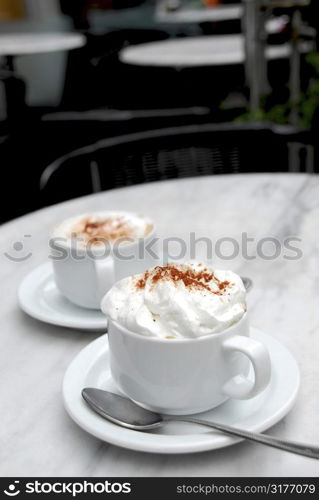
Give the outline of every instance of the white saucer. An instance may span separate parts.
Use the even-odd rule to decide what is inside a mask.
[[[72,303],[62,296],[56,287],[53,274],[53,270],[51,262],[47,262],[33,270],[30,274],[28,274],[19,287],[18,297],[20,306],[24,312],[33,317],[44,322],[60,326],[84,330],[101,330],[106,331],[107,327],[107,319],[101,311],[82,308]]]
[[[65,407],[72,419],[87,432],[102,440],[122,447],[140,451],[156,453],[188,453],[197,452],[225,447],[237,443],[240,439],[224,435],[205,427],[186,423],[168,423],[161,428],[146,432],[139,432],[123,428],[104,419],[90,409],[81,397],[81,392],[84,387],[95,387],[119,393],[111,377],[109,366],[109,348],[107,335],[103,335],[82,350],[70,365],[65,375],[63,385],[63,395]],[[232,400],[227,402],[215,409],[201,414],[201,418],[232,425],[247,430],[259,432],[266,430],[285,416],[293,406],[298,392],[299,384],[299,369],[292,355],[278,341],[256,329],[252,327],[251,336],[265,344],[269,350],[272,362],[272,376],[270,384],[265,391],[253,399],[245,401]]]

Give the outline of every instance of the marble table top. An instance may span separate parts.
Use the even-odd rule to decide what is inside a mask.
[[[176,67],[215,66],[241,64],[245,61],[244,42],[244,37],[241,35],[213,35],[207,36],[179,38],[130,46],[123,49],[120,53],[120,60],[124,63],[145,66]],[[291,51],[291,46],[287,43],[279,45],[269,46],[266,49],[266,55],[269,60],[289,58]],[[311,44],[304,42],[301,46],[301,51],[306,52],[310,50]]]
[[[80,48],[86,44],[86,37],[78,33],[13,33],[11,34],[0,35],[0,56],[16,56],[64,51]]]
[[[318,476],[318,462],[255,444],[244,442],[228,448],[191,455],[151,455],[127,450],[103,443],[81,430],[69,417],[64,409],[61,394],[63,376],[69,364],[82,348],[99,335],[94,333],[66,329],[44,324],[25,315],[18,307],[17,290],[21,281],[33,268],[46,261],[48,253],[48,235],[52,226],[63,218],[86,211],[108,209],[124,209],[147,214],[157,223],[160,236],[178,236],[188,240],[190,231],[195,231],[196,238],[208,237],[215,241],[221,237],[234,238],[240,244],[243,232],[253,239],[246,256],[241,253],[226,261],[222,256],[213,258],[214,265],[232,269],[253,279],[254,287],[247,297],[252,324],[278,339],[290,350],[298,362],[301,374],[301,388],[294,409],[270,431],[274,436],[319,444],[319,403],[318,392],[319,370],[319,310],[318,306],[319,284],[318,257],[319,177],[302,174],[253,174],[206,177],[168,181],[113,190],[53,206],[15,220],[0,227],[1,254],[0,263],[1,299],[0,304],[0,367],[1,373],[0,396],[0,476],[9,476],[257,476]],[[276,238],[284,248],[287,237],[298,237],[302,257],[291,261],[292,252],[283,251],[276,259],[265,259],[256,249],[261,238]],[[24,242],[24,249],[15,248],[17,257],[31,252],[32,256],[19,263],[9,260],[4,253],[14,255],[13,242]],[[204,247],[198,244],[198,258],[204,258]]]

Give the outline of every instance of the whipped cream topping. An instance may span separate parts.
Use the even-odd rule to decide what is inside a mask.
[[[99,245],[105,240],[113,242],[121,238],[130,238],[137,239],[146,236],[153,228],[152,223],[144,217],[129,213],[123,212],[97,212],[99,213],[86,214],[67,219],[57,226],[54,230],[52,236],[65,238],[70,241],[76,237],[83,246],[88,244]]]
[[[128,277],[116,283],[105,296],[101,305],[103,312],[112,319],[131,331],[142,335],[163,338],[196,338],[220,332],[231,326],[240,320],[246,311],[246,290],[240,277],[232,271],[214,270],[199,261],[180,264],[170,264],[164,267],[155,267],[141,274]]]

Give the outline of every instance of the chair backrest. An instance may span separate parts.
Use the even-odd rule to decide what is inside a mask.
[[[289,170],[289,160],[288,147],[289,143],[306,144],[309,139],[306,133],[291,127],[272,126],[268,124],[238,124],[202,124],[154,130],[105,139],[67,154],[47,167],[42,174],[40,185],[44,202],[48,204],[99,191],[141,183],[157,181],[174,178],[216,174],[231,174],[250,172],[276,172]]]

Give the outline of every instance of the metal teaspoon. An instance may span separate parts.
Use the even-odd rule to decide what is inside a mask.
[[[224,433],[256,442],[285,451],[315,459],[319,459],[319,447],[309,445],[290,441],[285,441],[271,436],[239,429],[235,427],[203,420],[190,416],[163,416],[145,409],[139,406],[127,398],[103,390],[92,388],[86,388],[82,390],[82,396],[89,406],[96,412],[104,418],[120,426],[134,430],[141,431],[145,431],[159,427],[166,422],[175,421],[179,421],[193,423],[207,426]]]

